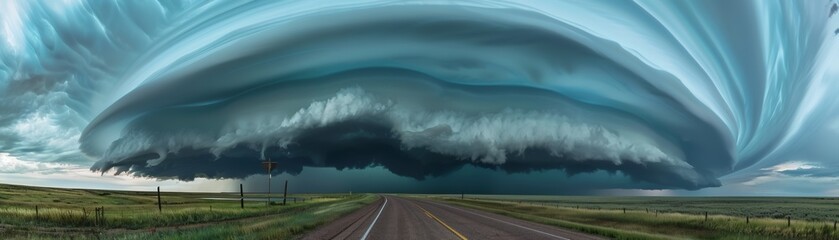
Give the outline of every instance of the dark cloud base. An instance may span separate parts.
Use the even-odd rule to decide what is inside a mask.
[[[380,166],[397,175],[422,180],[431,177],[445,176],[469,164],[481,168],[500,170],[510,173],[524,173],[559,169],[571,175],[594,172],[604,170],[611,173],[622,172],[635,181],[652,183],[667,188],[695,189],[720,186],[720,182],[710,173],[699,172],[691,182],[678,172],[674,172],[673,166],[654,163],[638,164],[626,161],[619,165],[606,161],[594,159],[586,160],[574,160],[557,157],[538,149],[529,149],[522,153],[510,154],[506,163],[498,165],[476,162],[436,153],[422,148],[405,149],[386,124],[369,121],[349,121],[311,130],[298,137],[296,141],[285,148],[273,147],[266,149],[265,156],[279,163],[279,167],[272,174],[287,173],[296,175],[302,172],[304,167],[331,167],[339,170],[350,169],[363,169],[371,167]],[[117,174],[128,172],[136,176],[191,181],[198,177],[217,179],[242,179],[255,174],[266,173],[260,163],[262,159],[260,150],[245,146],[238,146],[216,157],[207,149],[186,149],[176,153],[167,155],[166,160],[155,166],[147,166],[146,161],[158,158],[158,154],[152,153],[142,155],[114,163],[109,162],[98,164],[91,169],[95,171],[107,171],[115,168]]]

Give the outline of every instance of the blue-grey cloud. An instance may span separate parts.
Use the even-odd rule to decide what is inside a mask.
[[[379,165],[395,174],[419,179],[447,174],[466,165],[512,172],[560,169],[572,174],[602,170],[624,173],[632,179],[664,188],[696,189],[721,185],[718,178],[776,160],[813,125],[828,121],[836,101],[825,101],[825,89],[838,89],[832,62],[837,57],[827,9],[819,3],[770,1],[640,2],[589,1],[461,2],[344,1],[332,3],[307,1],[201,2],[176,1],[119,3],[82,1],[60,8],[44,3],[5,3],[16,10],[3,18],[6,29],[19,29],[27,35],[8,30],[0,68],[2,99],[0,121],[0,151],[39,160],[58,155],[84,162],[87,157],[97,160],[92,169],[159,178],[241,178],[262,172],[253,163],[268,158],[281,162],[281,172],[299,173],[305,167],[364,168]]]

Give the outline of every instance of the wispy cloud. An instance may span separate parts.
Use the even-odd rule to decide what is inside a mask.
[[[761,169],[764,173],[748,181],[742,183],[742,185],[754,187],[762,187],[775,186],[777,187],[790,185],[803,186],[809,186],[808,189],[815,188],[813,194],[818,194],[835,195],[838,189],[832,189],[835,183],[839,183],[839,173],[830,168],[824,167],[818,163],[803,161],[793,161],[779,164],[766,168]]]
[[[0,153],[0,173],[52,173],[61,172],[72,167],[73,169],[72,165],[56,163],[25,161],[21,160],[14,156],[12,156],[8,153]]]
[[[780,164],[771,167],[760,169],[764,171],[779,172],[788,171],[792,170],[809,169],[820,168],[817,163],[813,163],[801,161],[793,161]]]

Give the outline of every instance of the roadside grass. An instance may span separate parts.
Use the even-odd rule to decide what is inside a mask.
[[[298,211],[274,215],[254,221],[238,222],[232,222],[228,224],[210,226],[185,230],[168,230],[149,233],[128,234],[117,237],[116,239],[193,239],[197,240],[206,239],[289,239],[311,230],[322,224],[330,222],[340,217],[375,201],[378,197],[371,195],[363,195],[347,201],[314,203],[302,208]]]
[[[347,197],[339,194],[309,194],[289,195],[289,199],[293,198],[301,200],[288,201],[289,206],[276,206],[266,207],[266,202],[245,201],[245,208],[241,209],[238,201],[206,200],[202,198],[225,197],[238,199],[239,194],[225,193],[192,193],[162,192],[163,211],[158,210],[156,192],[111,191],[97,190],[46,188],[0,184],[0,224],[23,226],[58,227],[97,227],[134,229],[163,226],[227,220],[275,213],[281,209],[307,202],[334,201]],[[95,210],[98,206],[105,209],[105,224],[95,222]],[[248,194],[254,198],[265,197],[264,194]]]
[[[642,211],[695,214],[702,215],[706,212],[711,215],[724,215],[746,217],[784,219],[789,216],[794,220],[821,221],[831,222],[839,219],[839,197],[678,197],[656,196],[562,196],[540,195],[465,195],[470,198],[538,204],[545,204],[572,208],[599,209],[622,209]],[[461,195],[442,195],[455,198]]]
[[[645,210],[629,210],[625,213],[621,210],[578,209],[574,207],[565,207],[547,204],[541,205],[525,202],[521,203],[486,199],[475,199],[441,198],[446,201],[463,206],[492,212],[531,221],[567,228],[617,239],[804,239],[839,239],[839,231],[834,230],[832,225],[828,225],[824,222],[816,222],[796,220],[791,221],[791,226],[787,227],[787,219],[755,218],[750,218],[749,224],[745,222],[745,218],[725,215],[709,215],[707,222],[703,215],[676,213],[649,213]]]
[[[269,206],[264,202],[246,202],[243,210],[238,201],[208,200],[204,198],[239,198],[239,193],[189,193],[163,192],[161,197],[163,204],[162,212],[158,210],[156,192],[138,192],[48,188],[8,185],[0,184],[0,235],[5,239],[52,239],[56,238],[97,239],[104,236],[109,239],[257,239],[284,238],[298,234],[359,208],[377,199],[375,195],[361,194],[350,195],[342,194],[290,194],[288,205],[273,204]],[[96,222],[95,209],[103,206],[105,210],[105,221]],[[265,194],[246,194],[250,198],[262,198]]]
[[[298,203],[290,204],[286,206],[276,206],[266,207],[265,203],[248,202],[245,208],[241,209],[238,202],[216,203],[186,204],[172,206],[168,205],[160,213],[155,205],[143,206],[125,206],[111,205],[105,208],[105,220],[103,224],[97,224],[93,207],[40,207],[37,211],[32,207],[25,208],[8,206],[0,208],[0,223],[4,224],[55,227],[99,227],[136,229],[143,228],[226,220],[270,214],[292,210],[302,204],[309,203],[337,201],[341,198],[320,198]]]

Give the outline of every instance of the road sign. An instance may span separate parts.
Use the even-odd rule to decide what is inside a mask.
[[[275,162],[268,160],[270,161],[263,161],[262,164],[265,169],[269,172],[270,172],[275,169],[276,169],[277,165],[277,162]]]

